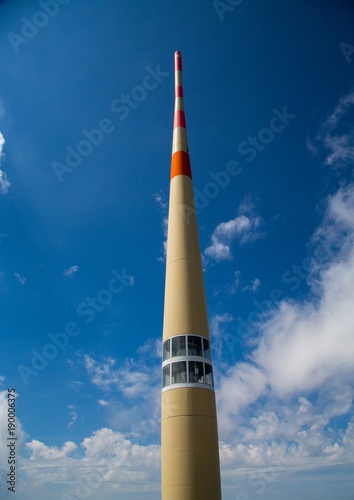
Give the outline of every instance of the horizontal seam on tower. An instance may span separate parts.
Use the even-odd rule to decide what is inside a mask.
[[[190,416],[211,418],[212,419],[217,420],[217,418],[212,416],[205,415],[199,414],[185,414],[181,415],[176,415],[162,418],[161,421],[165,420],[169,418],[173,418],[184,417]]]
[[[167,263],[167,267],[168,266],[172,263],[179,260],[187,260],[192,261],[198,264],[198,263],[199,262],[194,259],[187,257],[180,257],[182,258],[177,258],[172,260]]]

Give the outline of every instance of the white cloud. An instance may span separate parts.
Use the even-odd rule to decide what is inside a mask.
[[[2,385],[5,380],[5,377],[4,376],[0,376],[0,385]]]
[[[109,402],[106,400],[101,399],[97,400],[98,405],[102,407],[106,407],[109,406]]]
[[[164,238],[163,245],[163,255],[156,259],[160,262],[165,263],[167,250],[167,242],[168,220],[168,204],[161,190],[153,195],[155,201],[158,207],[159,211],[163,215],[162,222],[162,226]]]
[[[0,192],[1,194],[5,194],[8,192],[10,185],[11,185],[9,181],[6,173],[1,170],[0,171]]]
[[[218,296],[224,293],[225,293],[229,296],[230,296],[234,295],[237,291],[240,285],[240,271],[235,271],[234,274],[234,280],[229,283],[227,283],[220,288],[213,291],[213,297]]]
[[[231,314],[227,313],[224,313],[220,314],[216,314],[210,318],[210,328],[211,332],[215,337],[219,337],[223,332],[223,330],[222,325],[227,324],[233,321],[233,318]]]
[[[107,389],[112,385],[115,385],[119,383],[119,378],[117,372],[114,367],[115,367],[116,361],[112,358],[106,358],[100,363],[95,360],[91,357],[87,355],[84,355],[84,362],[85,368],[91,377],[91,382],[99,387]]]
[[[28,446],[31,451],[30,459],[22,460],[22,478],[25,473],[32,488],[37,492],[37,498],[51,498],[52,489],[55,484],[56,497],[60,494],[71,495],[75,498],[121,498],[121,494],[131,494],[135,492],[145,492],[145,498],[149,498],[149,491],[158,492],[160,484],[160,446],[153,444],[144,446],[132,442],[122,433],[106,428],[96,430],[90,437],[84,438],[79,447],[71,441],[65,443],[62,448],[50,447],[38,441],[33,440]],[[75,450],[83,454],[83,458],[69,457]]]
[[[64,270],[63,273],[63,275],[67,277],[72,278],[77,271],[78,271],[79,267],[76,265],[74,265],[69,268]]]
[[[259,278],[255,278],[251,283],[242,289],[242,291],[250,291],[254,293],[260,288],[261,284],[261,282]]]
[[[110,395],[108,413],[107,417],[109,425],[134,437],[158,436],[160,428],[160,413],[161,373],[160,360],[156,363],[157,352],[155,350],[158,344],[151,342],[153,346],[153,352],[146,352],[147,343],[138,353],[139,357],[137,361],[129,359],[124,361],[118,368],[113,358],[108,358],[98,361],[87,355],[84,355],[84,365],[92,383]],[[120,393],[117,399],[117,389]]]
[[[354,449],[354,420],[352,413],[354,394],[354,220],[354,183],[341,188],[327,200],[327,210],[322,223],[312,238],[313,258],[307,300],[284,300],[256,326],[257,337],[243,360],[238,362],[217,379],[218,420],[220,436],[223,441],[220,448],[222,466],[228,479],[233,480],[237,468],[247,469],[251,473],[267,464],[278,464],[288,471],[353,463]],[[354,93],[342,100],[328,120],[323,130],[322,144],[327,148],[326,162],[336,167],[345,164],[353,158],[352,137],[343,131],[342,119],[354,102]],[[229,346],[237,354],[237,343]],[[321,259],[315,254],[320,247]]]
[[[231,250],[232,243],[237,239],[240,245],[253,241],[264,235],[260,230],[263,224],[263,218],[253,213],[253,204],[247,196],[241,203],[239,209],[239,215],[235,218],[228,221],[220,223],[215,229],[211,236],[211,243],[204,251],[205,258],[218,262],[226,260],[232,260],[233,256]]]
[[[153,197],[159,209],[165,213],[168,209],[168,204],[161,190],[157,193],[154,193]]]
[[[317,232],[317,239],[321,234],[325,239],[324,244],[340,231],[342,238],[337,242],[341,248],[332,258],[331,262],[322,269],[317,271],[319,285],[313,300],[301,304],[284,301],[269,320],[262,325],[262,339],[254,355],[254,360],[268,375],[268,379],[274,390],[280,394],[289,393],[298,390],[310,390],[318,387],[336,374],[339,368],[341,373],[351,373],[354,366],[354,338],[353,334],[354,320],[353,298],[354,294],[354,251],[353,247],[354,235],[353,213],[354,195],[354,184],[345,189],[341,188],[334,196],[329,198],[328,211],[324,222]]]
[[[354,104],[354,93],[353,91],[339,99],[339,103],[329,117],[324,121],[316,138],[317,147],[309,138],[307,143],[309,150],[313,153],[317,153],[320,148],[324,148],[326,152],[325,160],[325,164],[335,167],[341,167],[354,160],[354,139],[353,124],[349,114]]]
[[[14,275],[16,278],[20,283],[21,284],[23,285],[27,280],[28,279],[24,277],[17,273],[14,273]]]
[[[112,358],[105,358],[100,362],[85,354],[84,357],[84,364],[93,384],[105,390],[109,390],[113,387],[119,390],[125,397],[130,398],[145,397],[150,391],[151,386],[159,380],[160,374],[159,368],[157,376],[157,369],[152,370],[144,365],[137,363],[132,360],[126,360],[123,365],[118,368],[116,366],[116,361]]]
[[[234,319],[231,314],[227,313],[219,313],[211,316],[209,321],[210,325],[210,331],[212,338],[212,348],[213,352],[214,364],[216,359],[219,361],[222,357],[224,342],[225,331],[228,327],[228,326]]]
[[[67,428],[71,428],[76,422],[78,418],[78,415],[76,409],[78,409],[79,408],[73,405],[68,405],[68,407],[70,411],[69,413],[70,419],[69,423],[67,424]]]
[[[6,173],[1,170],[1,159],[3,155],[3,147],[5,143],[5,140],[3,135],[0,131],[0,194],[5,194],[8,192],[10,185],[11,185],[9,181]],[[0,111],[1,113],[1,109],[0,107]]]
[[[161,338],[150,338],[142,346],[138,348],[137,353],[146,356],[148,356],[153,359],[161,359],[162,349],[162,342]]]
[[[158,261],[164,263],[166,262],[167,244],[167,240],[168,218],[168,204],[164,197],[163,193],[160,191],[154,194],[154,199],[159,211],[162,215],[162,226],[163,234],[165,238],[162,244],[163,251],[163,255],[157,258]]]
[[[84,385],[82,381],[77,381],[75,380],[70,383],[71,388],[72,388],[78,392],[80,391],[83,385]],[[68,364],[74,366],[72,360],[68,359]]]
[[[74,442],[70,441],[65,442],[61,449],[54,446],[50,447],[37,440],[33,440],[25,445],[31,452],[30,460],[36,460],[40,459],[47,460],[55,460],[66,457],[78,448]]]
[[[292,464],[292,467],[307,468],[310,464],[320,466],[352,461],[354,448],[353,431],[353,422],[350,417],[354,395],[354,310],[353,306],[354,288],[354,222],[352,217],[354,202],[354,184],[340,189],[328,199],[328,208],[323,222],[315,234],[313,241],[330,249],[329,256],[316,270],[317,284],[306,301],[283,300],[264,321],[258,325],[258,342],[244,361],[236,363],[226,374],[220,377],[217,393],[219,412],[218,417],[221,438],[228,441],[221,448],[221,456],[223,464],[244,465],[263,465],[267,463]],[[336,427],[335,418],[341,418],[344,422],[347,417],[348,425]]]

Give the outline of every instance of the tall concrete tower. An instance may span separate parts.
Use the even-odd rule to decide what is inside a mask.
[[[196,216],[194,205],[192,181],[183,99],[182,74],[182,58],[180,52],[175,52],[175,102],[170,191],[167,249],[163,336],[162,391],[162,500],[221,500],[221,491],[217,423],[211,348],[200,250]]]

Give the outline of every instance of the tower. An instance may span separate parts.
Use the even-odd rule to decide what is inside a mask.
[[[163,336],[162,382],[162,420],[161,424],[162,468],[162,500],[221,500],[221,493],[217,424],[211,348],[200,250],[196,216],[194,205],[192,179],[186,129],[183,99],[182,72],[182,57],[180,52],[175,52],[175,99],[167,246]]]

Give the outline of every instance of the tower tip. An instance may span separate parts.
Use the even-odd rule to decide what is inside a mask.
[[[175,71],[181,71],[182,69],[182,55],[180,51],[176,51],[175,54]]]

